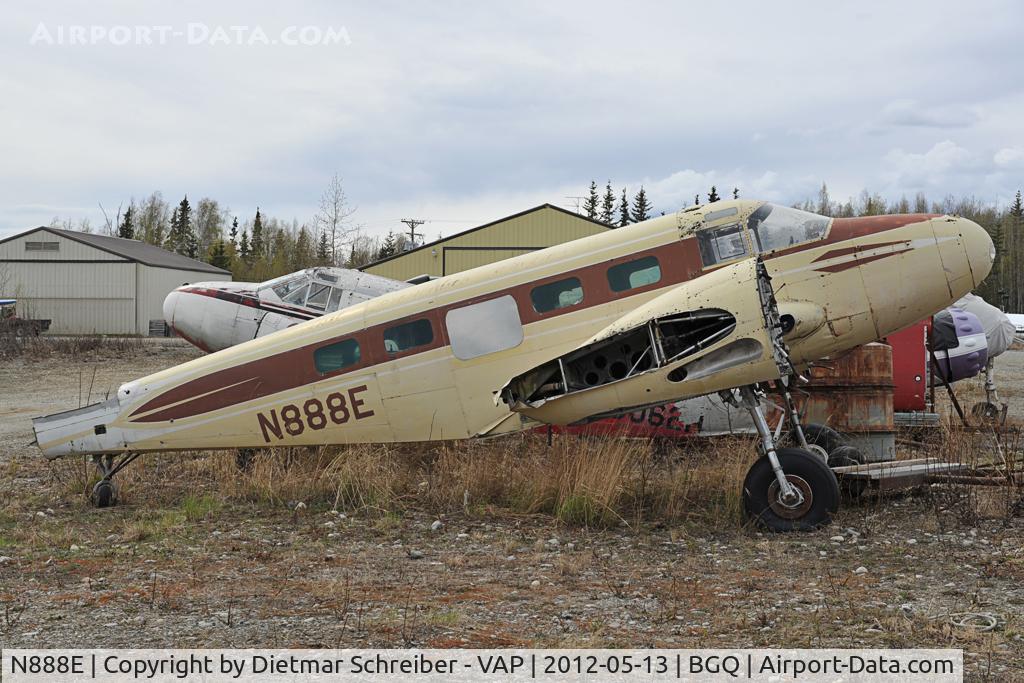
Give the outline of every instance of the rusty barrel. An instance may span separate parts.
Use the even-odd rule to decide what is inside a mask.
[[[893,460],[895,456],[895,433],[893,399],[894,384],[891,346],[879,343],[871,343],[857,348],[842,356],[821,362],[810,370],[810,384],[802,386],[805,393],[800,401],[805,423],[825,424],[847,436],[869,461]]]

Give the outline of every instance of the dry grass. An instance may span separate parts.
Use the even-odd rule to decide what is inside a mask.
[[[439,515],[458,512],[474,518],[498,514],[546,515],[573,526],[602,527],[639,524],[644,521],[721,523],[724,518],[741,524],[739,495],[742,479],[753,457],[751,443],[738,439],[721,440],[702,450],[659,445],[643,440],[558,436],[550,446],[542,435],[524,434],[486,442],[461,442],[448,444],[275,449],[255,452],[247,467],[240,469],[235,451],[150,455],[140,459],[117,476],[124,502],[166,507],[183,506],[186,518],[205,515],[209,507],[230,502],[272,507],[311,507],[384,517],[415,509]],[[86,496],[96,479],[93,468],[81,460],[65,459],[51,464],[50,475],[65,495]],[[128,530],[130,536],[146,535],[147,529]]]
[[[146,349],[146,345],[140,337],[110,337],[102,335],[21,337],[10,333],[1,333],[0,338],[0,359],[23,357],[33,360],[39,360],[56,357],[70,357],[77,361],[102,358],[134,358]]]

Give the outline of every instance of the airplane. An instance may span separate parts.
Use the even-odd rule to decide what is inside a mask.
[[[1016,327],[1006,314],[977,295],[969,293],[932,318],[932,357],[929,363],[933,380],[947,387],[953,383],[985,373],[984,387],[986,395],[985,400],[974,405],[971,411],[974,416],[986,420],[995,420],[1001,416],[1005,420],[1007,404],[1001,402],[996,388],[994,360],[1012,346],[1016,338]]]
[[[203,282],[184,285],[170,292],[163,303],[164,322],[178,335],[204,351],[214,352],[269,334],[390,292],[411,286],[412,284],[354,270],[332,267],[316,267],[302,270],[260,283],[232,282]]]
[[[832,218],[761,201],[731,200],[698,206],[406,288],[124,384],[105,402],[32,420],[37,442],[46,458],[90,454],[102,475],[91,496],[98,506],[114,502],[113,476],[143,452],[485,438],[547,424],[564,425],[712,393],[748,410],[758,431],[760,455],[748,471],[742,493],[745,515],[770,531],[809,530],[829,524],[839,506],[839,485],[823,458],[809,449],[788,389],[792,377],[810,363],[888,335],[942,309],[979,285],[991,270],[995,247],[983,227],[961,217],[925,214]],[[764,383],[774,382],[784,402],[794,447],[779,448],[761,410]]]

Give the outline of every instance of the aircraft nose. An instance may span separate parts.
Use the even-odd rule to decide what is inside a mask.
[[[169,293],[164,300],[162,309],[165,322],[172,330],[174,326],[174,318],[177,305],[182,295],[180,291],[177,289]]]
[[[975,287],[979,286],[991,271],[996,255],[995,246],[988,232],[975,222],[962,218],[957,219],[960,234],[963,236],[964,246]]]

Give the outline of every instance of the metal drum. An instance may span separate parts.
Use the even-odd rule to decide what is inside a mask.
[[[879,343],[871,343],[854,349],[849,353],[810,369],[810,385],[804,385],[797,398],[804,415],[803,422],[825,424],[848,436],[854,446],[860,450],[868,461],[885,461],[895,459],[895,434],[893,400],[894,383],[891,346]]]

